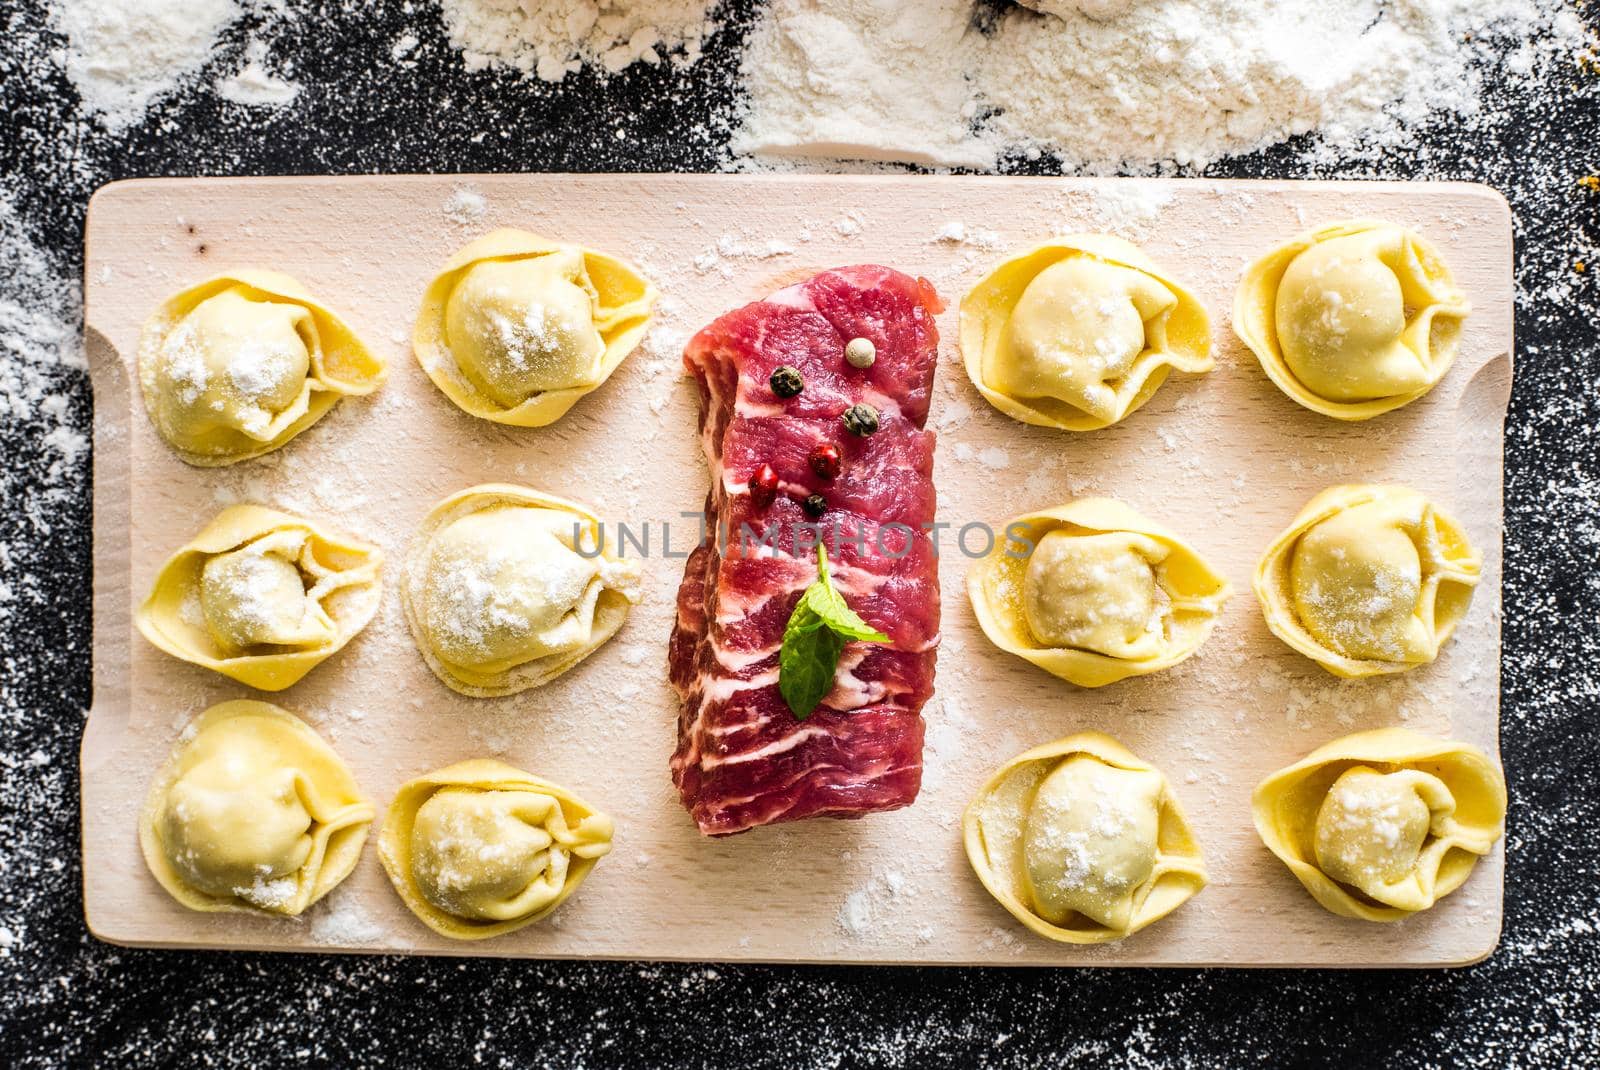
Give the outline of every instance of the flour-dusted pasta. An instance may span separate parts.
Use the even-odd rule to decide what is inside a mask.
[[[186,463],[209,467],[232,464],[276,450],[324,416],[343,396],[371,394],[383,382],[387,368],[341,320],[289,275],[252,268],[221,275],[183,291],[165,302],[143,327],[139,352],[139,379],[148,414],[159,435]]]
[[[467,413],[495,422],[526,427],[550,425],[608,378],[643,337],[657,293],[653,286],[632,266],[610,255],[550,241],[519,229],[499,229],[456,252],[428,288],[412,335],[415,355],[430,378],[448,398]]]
[[[1268,548],[1258,566],[1253,584],[1270,629],[1289,645],[1338,676],[1353,678],[1402,672],[1433,661],[1465,615],[1482,571],[1482,561],[1460,524],[1418,492],[1401,486],[1343,485],[1327,489],[1311,500]]]
[[[297,915],[337,886],[354,869],[375,813],[342,760],[310,727],[286,710],[260,701],[236,700],[210,707],[185,729],[177,749],[152,784],[138,827],[142,852],[153,875],[178,902],[194,910]]]
[[[372,620],[380,599],[379,573],[384,556],[378,548],[330,531],[320,524],[258,505],[239,505],[224,510],[163,565],[134,621],[147,639],[167,653],[266,691],[286,689],[343,647]]]
[[[969,292],[961,303],[960,342],[967,374],[986,400],[1006,414],[1026,423],[1076,431],[1102,428],[1118,422],[1147,402],[1173,369],[1197,375],[1213,368],[1209,320],[1201,303],[1133,244],[1105,234],[1079,234],[1058,238],[1000,265]]]
[[[401,589],[407,617],[421,654],[441,681],[458,692],[479,698],[506,695],[548,683],[595,651],[619,630],[641,594],[639,561],[618,558],[615,542],[606,542],[599,518],[582,505],[520,486],[488,483],[461,491],[438,503],[425,519],[409,553]]]
[[[1122,939],[1167,915],[1203,888],[1207,881],[1201,853],[1163,774],[1107,735],[1088,731],[1026,751],[1002,766],[978,792],[963,818],[967,856],[981,882],[1003,907],[1035,933],[1063,943],[1101,943]]]
[[[543,918],[573,894],[601,857],[611,850],[613,821],[561,787],[493,759],[464,761],[403,784],[389,808],[379,842],[379,857],[398,894],[418,918],[441,935],[458,939],[481,939],[510,932]]]
[[[1303,407],[1343,420],[1365,420],[1400,407],[1423,396],[1442,379],[1458,351],[1461,329],[1471,307],[1436,248],[1421,236],[1396,224],[1355,220],[1322,226],[1269,253],[1246,270],[1235,297],[1234,328],[1275,384]]]
[[[1170,667],[1192,655],[1206,640],[1229,594],[1229,585],[1187,542],[1117,500],[1088,498],[1013,519],[987,556],[973,564],[967,575],[968,593],[980,625],[994,644],[1078,686],[1097,687]]]
[[[1465,743],[1444,741],[1405,729],[1391,728],[1355,733],[1321,747],[1302,760],[1265,778],[1253,793],[1254,820],[1260,836],[1320,904],[1335,914],[1372,921],[1395,921],[1427,909],[1461,885],[1502,834],[1508,797],[1502,772],[1483,752]]]

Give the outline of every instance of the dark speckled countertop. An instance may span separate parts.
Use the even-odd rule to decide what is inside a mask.
[[[1600,1046],[1600,731],[1600,457],[1595,275],[1576,268],[1600,239],[1600,195],[1578,181],[1600,166],[1600,78],[1576,64],[1537,85],[1491,91],[1491,136],[1464,137],[1442,122],[1413,148],[1358,165],[1328,166],[1293,144],[1209,167],[1215,176],[1464,179],[1490,183],[1508,195],[1518,220],[1517,377],[1508,430],[1503,749],[1511,790],[1504,941],[1489,961],[1467,969],[1427,972],[1281,972],[747,967],[145,952],[100,945],[85,932],[79,889],[77,750],[90,693],[90,513],[86,433],[93,415],[87,375],[51,354],[73,350],[86,198],[103,181],[139,175],[497,171],[712,170],[724,167],[738,50],[751,5],[738,3],[701,63],[685,71],[639,66],[601,86],[588,74],[534,92],[507,75],[465,71],[429,3],[302,1],[304,33],[283,36],[302,93],[290,107],[264,112],[228,106],[200,87],[161,100],[139,125],[113,136],[80,112],[70,83],[43,55],[56,46],[39,2],[0,4],[0,190],[7,208],[0,266],[0,790],[0,1066],[699,1066],[1166,1065],[1521,1066],[1592,1065]],[[392,42],[408,31],[420,39],[405,65],[395,63]],[[234,63],[244,48],[249,19],[225,40]],[[1016,161],[1007,170],[1048,172],[1049,163]]]

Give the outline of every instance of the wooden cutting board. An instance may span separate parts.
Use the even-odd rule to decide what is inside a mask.
[[[1439,966],[1477,961],[1496,946],[1502,917],[1503,847],[1480,863],[1467,886],[1421,917],[1382,927],[1325,913],[1256,839],[1248,799],[1259,778],[1342,733],[1397,723],[1498,750],[1503,420],[1510,389],[1513,320],[1510,211],[1494,191],[1473,185],[932,177],[513,175],[499,176],[152,180],[113,183],[93,198],[86,231],[86,337],[96,396],[94,695],[82,752],[85,907],[90,929],[105,941],[150,946],[733,961],[1097,965]],[[660,557],[660,524],[669,523],[674,553],[688,550],[708,480],[695,434],[696,395],[678,360],[684,338],[716,315],[825,267],[875,261],[930,278],[948,303],[933,410],[941,520],[992,523],[1089,493],[1114,495],[1189,537],[1231,578],[1237,592],[1202,655],[1171,671],[1093,691],[1076,690],[991,646],[977,628],[962,585],[969,560],[948,543],[940,567],[945,622],[921,796],[912,808],[851,822],[812,820],[718,841],[701,838],[677,801],[667,771],[677,708],[664,669],[681,559]],[[461,759],[493,755],[569,786],[617,818],[617,844],[576,897],[545,922],[496,940],[460,945],[432,934],[400,905],[369,846],[353,877],[300,920],[189,913],[148,875],[136,847],[136,816],[152,775],[191,716],[250,689],[157,652],[130,623],[161,562],[225,504],[255,500],[324,521],[381,545],[388,555],[383,609],[350,647],[271,700],[303,716],[336,746],[381,808],[407,778]],[[481,481],[514,481],[592,504],[608,521],[650,522],[657,533],[643,601],[616,640],[551,686],[500,700],[467,700],[439,684],[413,648],[396,593],[398,566],[415,525],[437,498]],[[1026,747],[1084,729],[1106,730],[1165,771],[1192,819],[1213,883],[1169,918],[1119,944],[1086,949],[1036,939],[990,899],[970,872],[959,841],[962,808],[995,765]],[[1123,425],[1081,436],[1028,427],[992,411],[964,377],[954,345],[957,301],[992,264],[1057,232],[1103,229],[1135,240],[1202,298],[1212,313],[1218,369],[1201,379],[1174,379]],[[1457,365],[1426,399],[1369,423],[1347,425],[1309,413],[1280,394],[1228,328],[1234,286],[1246,262],[1315,223],[1370,215],[1414,226],[1439,243],[1474,305]],[[407,343],[423,287],[454,248],[503,224],[631,257],[664,291],[653,333],[607,384],[547,430],[504,428],[463,415],[425,379]],[[154,435],[131,377],[141,323],[165,296],[227,267],[271,266],[301,279],[392,363],[390,381],[373,398],[349,400],[282,451],[226,469],[183,465]],[[1307,499],[1331,483],[1388,480],[1414,485],[1453,507],[1486,557],[1484,579],[1466,622],[1437,664],[1396,678],[1340,683],[1272,637],[1248,588],[1257,555]]]

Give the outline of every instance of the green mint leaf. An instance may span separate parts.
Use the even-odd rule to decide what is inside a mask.
[[[851,609],[832,585],[827,566],[827,554],[823,546],[818,545],[819,578],[806,590],[804,603],[834,631],[850,639],[878,643],[887,643],[891,640],[887,635],[873,628]]]
[[[796,718],[803,721],[811,715],[831,688],[845,639],[836,633],[807,606],[806,600],[802,597],[788,623],[780,652],[780,693]]]
[[[844,612],[849,611],[841,595],[824,580],[819,578],[804,593],[803,600],[814,613],[826,620]]]
[[[780,692],[797,720],[807,719],[831,689],[844,645],[851,640],[884,643],[891,641],[888,636],[866,624],[845,602],[843,598],[831,585],[825,548],[818,545],[818,579],[808,587],[796,605],[787,624],[780,652]]]
[[[829,629],[849,639],[877,643],[887,643],[891,641],[889,636],[869,625],[840,599],[836,606],[830,605],[825,611],[813,603],[810,608],[821,618]]]

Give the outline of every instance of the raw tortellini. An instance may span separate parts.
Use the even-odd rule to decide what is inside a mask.
[[[488,484],[466,489],[440,502],[427,516],[408,557],[402,593],[412,632],[428,665],[446,685],[463,694],[482,697],[507,695],[547,683],[592,653],[619,630],[641,592],[639,562],[617,558],[605,543],[599,519],[581,505],[515,485]]]
[[[163,651],[263,690],[276,691],[290,686],[343,647],[370,622],[380,600],[380,549],[333,533],[312,522],[260,506],[240,504],[225,510],[164,564],[135,620],[143,635]]]
[[[960,343],[967,373],[984,398],[1005,414],[1030,424],[1080,431],[1101,428],[1118,422],[1148,401],[1172,370],[1199,374],[1212,369],[1209,319],[1203,306],[1131,243],[1108,235],[1086,234],[1061,237],[1000,265],[968,293],[961,304]]]
[[[161,885],[184,906],[201,911],[241,911],[296,916],[339,884],[355,867],[375,812],[339,756],[310,727],[288,712],[264,702],[239,700],[210,707],[186,729],[175,753],[153,782],[140,822],[140,844],[148,866]]]
[[[140,342],[139,375],[147,410],[158,433],[183,460],[198,467],[227,465],[276,450],[321,418],[344,396],[370,394],[385,380],[386,367],[343,322],[291,277],[267,270],[242,270],[208,280],[169,299],[145,324]]]
[[[1233,326],[1275,384],[1304,407],[1342,420],[1364,420],[1400,407],[1426,394],[1443,377],[1457,353],[1462,324],[1471,308],[1435,247],[1416,233],[1394,224],[1359,220],[1320,227],[1267,255],[1247,269],[1236,294]]]
[[[1394,921],[1426,909],[1461,885],[1502,834],[1508,796],[1502,772],[1483,752],[1465,743],[1441,741],[1406,729],[1388,728],[1354,734],[1323,746],[1299,762],[1265,778],[1253,796],[1254,821],[1263,840],[1322,906],[1339,915],[1373,921]]]
[[[967,573],[968,592],[980,625],[995,645],[1079,686],[1096,687],[1170,667],[1192,655],[1207,638],[1229,593],[1229,586],[1187,542],[1114,499],[1089,498],[1014,519],[1007,525],[1005,537]]]
[[[1065,943],[1099,943],[1121,939],[1164,917],[1204,887],[1207,879],[1199,849],[1163,774],[1102,733],[1085,732],[1023,752],[1000,768],[979,791],[964,817],[964,842],[969,859],[983,886],[1014,916],[1039,935]]]
[[[461,410],[495,422],[527,427],[550,425],[606,380],[643,337],[657,291],[628,263],[595,251],[559,244],[518,229],[499,229],[471,243],[453,256],[428,288],[414,332],[414,350],[427,375]]]
[[[1270,629],[1284,641],[1337,676],[1353,678],[1400,672],[1432,662],[1466,613],[1483,564],[1460,525],[1416,491],[1398,486],[1346,485],[1331,488],[1314,497],[1265,551],[1253,583]]]
[[[389,810],[379,842],[380,859],[402,900],[428,926],[446,937],[480,939],[514,931],[546,916],[576,891],[600,858],[611,850],[613,822],[561,787],[492,759],[462,762],[403,784]]]

